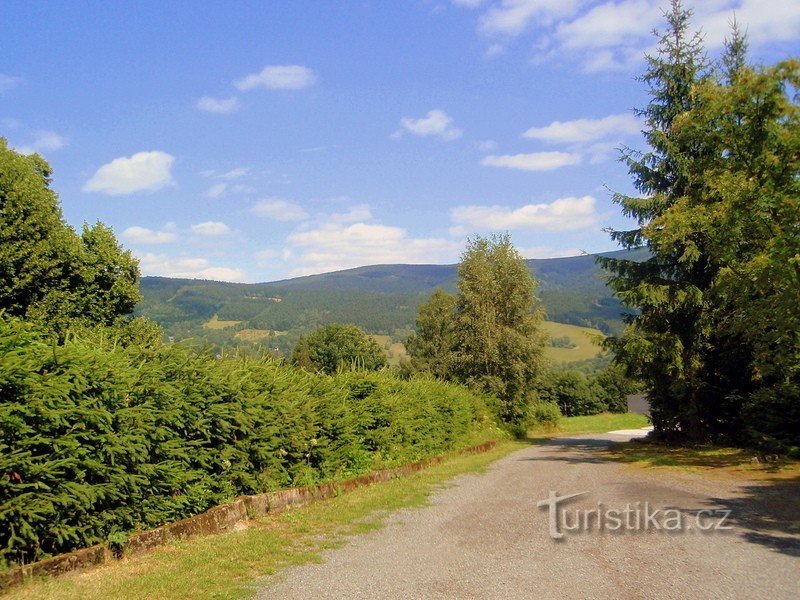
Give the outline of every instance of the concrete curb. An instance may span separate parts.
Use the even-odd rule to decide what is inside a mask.
[[[170,542],[231,531],[237,523],[295,506],[300,506],[331,497],[362,487],[386,481],[416,472],[442,462],[443,456],[437,456],[394,468],[371,472],[345,481],[326,483],[318,486],[293,488],[262,494],[239,497],[229,504],[216,506],[203,513],[150,530],[134,534],[130,537],[119,555],[115,555],[106,544],[100,544],[25,565],[14,567],[0,574],[0,590],[19,584],[32,577],[45,576],[53,577],[113,561],[123,556],[128,557],[139,555]],[[494,440],[463,449],[458,454],[475,454],[489,451],[497,444]]]

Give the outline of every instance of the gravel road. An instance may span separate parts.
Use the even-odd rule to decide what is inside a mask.
[[[463,475],[433,495],[430,506],[400,511],[392,516],[386,528],[353,538],[345,547],[324,554],[324,563],[294,568],[258,591],[258,598],[346,599],[365,598],[617,598],[799,598],[800,586],[800,482],[796,479],[770,484],[660,469],[646,470],[606,460],[602,455],[603,446],[641,434],[627,432],[559,439],[520,450],[495,463],[485,473]],[[549,508],[536,506],[552,492],[562,495],[589,492],[561,506],[568,526],[575,522],[576,510],[597,509],[600,502],[606,529],[598,531],[596,517],[586,517],[590,530],[566,532],[560,524],[561,540],[550,537]],[[722,513],[707,514],[700,524],[713,530],[700,532],[695,517],[697,510],[731,510],[731,518],[719,526],[733,525],[729,530],[714,530]],[[627,504],[630,510],[616,532],[609,510],[624,510]],[[643,532],[646,502],[650,512],[661,509]],[[675,527],[675,512],[665,512],[677,508],[682,518],[680,531],[665,531]],[[637,510],[641,521],[637,531],[635,519]],[[664,528],[655,531],[653,522]]]

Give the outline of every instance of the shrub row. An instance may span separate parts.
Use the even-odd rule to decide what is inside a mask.
[[[63,345],[55,346],[46,334],[23,322],[0,314],[0,563],[27,562],[110,539],[117,540],[127,532],[155,527],[202,511],[240,495],[352,476],[369,470],[416,460],[486,437],[493,424],[483,398],[463,388],[430,379],[401,381],[386,373],[351,373],[332,377],[301,372],[267,358],[223,357],[192,353],[175,346],[123,345],[112,340],[68,338]]]

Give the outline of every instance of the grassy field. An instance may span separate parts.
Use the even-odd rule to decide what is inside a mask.
[[[596,340],[597,335],[602,337],[602,333],[598,330],[590,328],[548,321],[543,321],[543,327],[550,338],[568,337],[575,346],[574,348],[557,348],[548,346],[544,349],[546,357],[554,362],[576,362],[596,357],[602,350]],[[371,334],[371,336],[387,353],[389,364],[395,365],[408,356],[405,346],[399,342],[394,342],[389,335]]]
[[[545,350],[546,357],[554,362],[572,362],[595,358],[602,350],[595,338],[604,336],[599,330],[590,328],[549,321],[543,321],[543,328],[551,338],[568,337],[575,346],[574,348],[560,348],[547,346]]]
[[[405,346],[399,342],[394,342],[389,335],[371,334],[370,335],[386,353],[388,361],[390,365],[395,365],[408,356]]]
[[[235,337],[236,339],[240,339],[252,342],[257,342],[264,341],[273,336],[278,336],[285,335],[285,332],[268,330],[269,329],[243,329],[236,332]]]
[[[213,330],[220,330],[238,325],[242,321],[227,321],[219,320],[217,315],[214,315],[210,320],[203,324],[203,328]]]
[[[529,433],[535,436],[548,435],[568,434],[601,433],[624,429],[636,429],[648,426],[650,423],[647,417],[634,413],[603,413],[590,416],[562,417],[559,421],[558,426],[554,429],[543,428],[539,427],[532,429]]]
[[[253,595],[253,580],[271,575],[284,568],[319,560],[322,551],[343,545],[347,537],[382,527],[388,512],[403,508],[424,505],[431,493],[458,474],[477,471],[513,451],[523,448],[528,443],[504,441],[487,453],[474,455],[452,455],[442,463],[412,475],[381,484],[359,489],[332,499],[281,513],[251,522],[248,528],[223,535],[206,537],[165,546],[145,555],[120,561],[81,573],[69,574],[55,579],[32,581],[9,591],[8,599],[105,599],[141,598],[164,599],[246,598]]]

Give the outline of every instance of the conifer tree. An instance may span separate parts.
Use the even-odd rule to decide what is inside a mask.
[[[627,248],[646,246],[651,252],[650,258],[642,262],[605,258],[600,261],[612,274],[610,284],[624,304],[638,309],[639,314],[629,318],[629,326],[622,337],[609,339],[608,344],[633,375],[645,382],[656,429],[665,434],[674,433],[696,437],[702,436],[701,408],[704,386],[701,376],[707,335],[702,318],[705,292],[714,276],[714,266],[706,261],[703,249],[678,247],[664,250],[650,234],[650,227],[680,196],[696,194],[695,183],[686,176],[685,166],[693,162],[708,160],[715,151],[706,144],[697,144],[695,140],[677,140],[672,129],[676,119],[694,106],[693,87],[710,76],[701,35],[690,31],[691,10],[684,8],[680,0],[672,0],[655,54],[647,57],[647,70],[640,79],[648,86],[651,100],[647,106],[636,113],[644,119],[644,137],[649,149],[643,153],[626,148],[621,159],[628,167],[640,196],[635,198],[617,193],[614,198],[626,216],[634,218],[639,226],[631,231],[611,231],[612,238]],[[698,259],[688,264],[686,252]]]

